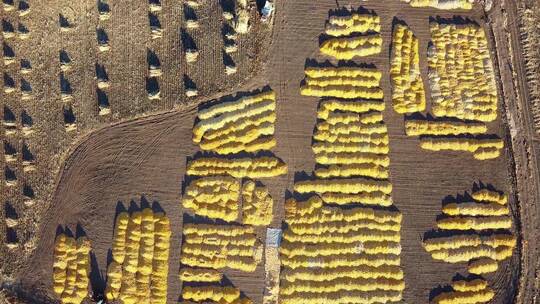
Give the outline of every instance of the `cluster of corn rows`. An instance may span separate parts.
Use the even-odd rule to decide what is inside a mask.
[[[90,264],[89,253],[91,249],[90,243],[86,238],[82,237],[77,239],[67,236],[64,233],[57,236],[55,243],[53,271],[53,290],[62,304],[79,304],[87,297],[88,293],[89,276]]]
[[[267,187],[263,186],[256,186],[255,182],[249,180],[244,183],[241,190],[240,180],[234,178],[229,176],[213,176],[209,177],[203,177],[193,181],[186,189],[182,203],[184,207],[192,209],[195,214],[215,219],[219,219],[229,222],[234,221],[238,219],[239,212],[240,192],[242,199],[242,207],[243,223],[249,225],[254,225],[258,226],[271,224],[272,218],[272,214],[273,200],[269,194]]]
[[[180,278],[184,285],[182,289],[182,299],[197,302],[211,301],[228,304],[248,304],[252,303],[250,299],[240,296],[240,290],[232,286],[223,286],[223,274],[218,271],[227,268],[248,272],[253,272],[262,259],[262,245],[258,241],[253,227],[244,225],[185,224],[183,228],[183,241],[181,258],[182,268],[180,272]]]
[[[220,155],[232,155],[231,159],[219,156],[199,157],[190,162],[187,166],[187,174],[200,177],[189,184],[186,189],[182,206],[192,209],[195,214],[221,220],[230,221],[237,220],[239,212],[240,192],[242,192],[244,217],[244,224],[254,224],[265,225],[271,223],[273,201],[265,187],[255,187],[254,181],[246,181],[241,191],[241,181],[237,179],[248,178],[260,178],[273,177],[286,173],[287,167],[281,160],[274,156],[259,156],[254,154],[241,157],[239,153],[255,153],[261,151],[269,151],[277,144],[274,136],[276,115],[275,110],[276,104],[274,91],[269,91],[245,97],[229,102],[223,102],[198,111],[198,120],[193,129],[193,141],[199,145],[201,149]]]
[[[473,6],[474,0],[401,0],[408,3],[414,7],[432,7],[445,10],[460,9],[470,10]]]
[[[425,91],[421,75],[419,60],[419,40],[407,26],[402,24],[397,24],[393,32],[392,49],[392,56],[390,72],[392,83],[392,98],[394,110],[398,113],[405,114],[424,111],[426,107],[426,100]]]
[[[281,275],[280,298],[281,303],[301,303],[309,304],[329,301],[333,303],[378,303],[397,302],[402,299],[402,292],[405,287],[400,262],[400,241],[401,215],[398,211],[382,210],[362,207],[346,208],[325,206],[322,200],[316,195],[305,201],[298,202],[293,199],[286,201],[286,222],[288,226],[284,233],[280,251],[282,267]]]
[[[242,185],[241,179],[248,178],[252,179],[274,177],[287,172],[286,165],[274,155],[262,156],[255,153],[262,151],[268,152],[277,144],[274,137],[276,114],[275,92],[267,91],[228,102],[222,102],[200,110],[198,114],[198,120],[193,129],[193,140],[201,149],[214,154],[197,158],[187,164],[187,175],[197,176],[186,188],[182,202],[183,206],[192,210],[195,214],[209,218],[233,222],[241,218],[243,225],[189,224],[184,225],[184,237],[181,260],[183,267],[180,277],[183,283],[182,298],[196,302],[209,301],[224,303],[252,303],[249,299],[241,296],[237,288],[224,285],[223,276],[219,271],[226,268],[249,272],[253,272],[262,259],[262,248],[257,239],[253,226],[267,225],[271,223],[273,202],[267,187],[258,185],[252,180],[245,180]],[[242,202],[242,216],[240,217],[240,202]]]
[[[511,232],[512,221],[509,215],[509,210],[507,202],[507,196],[496,191],[483,188],[472,193],[472,200],[468,202],[458,202],[448,203],[443,206],[444,217],[437,219],[437,226],[441,235],[428,238],[424,240],[424,246],[434,259],[452,263],[459,263],[468,262],[468,273],[475,275],[481,275],[497,271],[500,262],[512,256],[516,243],[516,238]],[[435,303],[485,303],[491,300],[494,294],[485,281],[482,279],[469,282],[465,281],[453,282],[453,291],[443,293],[436,297]],[[445,235],[449,232],[453,232],[450,236]]]
[[[383,101],[379,99],[368,99],[364,100],[345,98],[341,94],[341,98],[321,101],[318,112],[318,121],[314,135],[313,149],[318,166],[314,173],[318,179],[296,182],[295,191],[299,193],[318,193],[326,203],[344,205],[354,203],[360,203],[368,205],[390,206],[392,202],[389,195],[392,189],[391,185],[388,181],[389,152],[387,128],[383,121],[382,111],[384,107]],[[305,74],[312,75],[350,75],[351,81],[360,81],[367,76],[375,89],[379,89],[380,72],[374,69],[368,69],[348,67],[340,68],[310,68]],[[325,97],[339,97],[323,95]],[[382,98],[382,94],[376,98]]]
[[[488,285],[487,281],[481,278],[475,278],[471,279],[465,278],[467,279],[457,279],[451,283],[451,291],[443,292],[436,296],[433,300],[433,302],[439,304],[472,303],[487,303],[494,297],[495,293]]]
[[[484,31],[479,26],[472,23],[455,24],[450,20],[439,19],[430,23],[433,43],[428,52],[429,70],[429,78],[433,103],[433,113],[438,119],[423,118],[407,119],[404,126],[408,136],[421,136],[421,148],[433,151],[463,151],[472,153],[473,157],[480,160],[493,159],[499,157],[504,146],[503,140],[494,136],[486,136],[488,127],[484,124],[497,118],[497,95],[492,64]],[[425,110],[425,94],[418,62],[418,40],[409,28],[400,24],[394,29],[391,69],[394,108],[396,112],[404,114],[418,113]]]
[[[383,121],[382,111],[384,110],[383,93],[379,86],[381,72],[373,68],[361,68],[353,66],[339,67],[310,67],[305,70],[306,82],[301,91],[303,95],[327,98],[319,103],[318,118],[312,148],[316,158],[315,179],[294,182],[295,193],[311,196],[305,201],[290,200],[286,202],[286,225],[280,250],[282,266],[279,296],[281,303],[307,304],[328,302],[337,303],[381,303],[401,301],[405,286],[400,265],[400,244],[401,214],[393,209],[391,196],[392,186],[388,180],[389,152],[387,127]],[[361,22],[348,22],[338,23],[331,16],[330,25],[339,24],[350,27],[379,28],[377,17]],[[356,20],[358,16],[353,14],[343,20]]]
[[[462,202],[450,203],[443,206],[443,212],[445,216],[437,219],[437,226],[441,231],[445,230],[456,231],[455,235],[448,237],[438,237],[426,239],[424,244],[427,251],[431,253],[433,258],[451,263],[470,262],[469,272],[475,274],[482,274],[496,271],[498,267],[497,261],[501,261],[511,256],[517,240],[511,233],[512,220],[509,215],[509,210],[506,196],[497,192],[485,188],[472,193],[472,202]]]
[[[171,234],[169,219],[162,213],[154,213],[151,209],[147,208],[141,211],[135,211],[131,215],[124,211],[117,216],[112,251],[112,261],[109,265],[107,272],[106,298],[111,301],[117,300],[124,304],[145,303],[158,304],[167,302],[167,278],[168,274],[169,242]]]
[[[377,54],[381,52],[382,44],[382,38],[380,32],[380,17],[374,14],[363,14],[356,13],[346,16],[331,16],[328,21],[325,32],[330,38],[326,39],[320,46],[320,50],[323,54],[334,57],[341,60],[349,60],[357,56],[367,56]]]

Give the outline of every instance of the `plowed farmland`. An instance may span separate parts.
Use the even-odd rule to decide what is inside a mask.
[[[1,288],[32,303],[90,303],[102,295],[119,303],[320,303],[334,300],[338,303],[461,303],[460,298],[474,297],[478,303],[535,303],[538,296],[540,197],[536,111],[532,111],[537,81],[525,76],[536,68],[523,34],[531,25],[512,21],[535,17],[526,4],[495,0],[490,9],[477,2],[471,10],[413,6],[400,0],[345,3],[341,1],[275,1],[274,17],[264,23],[259,17],[260,1],[248,1],[251,11],[237,5],[234,16],[250,15],[249,32],[235,36],[228,32],[241,18],[229,20],[227,1],[153,1],[141,3],[102,0],[89,6],[82,2],[35,4],[28,13],[4,3],[3,20],[13,25],[24,23],[32,36],[27,39],[11,38],[6,24],[2,42],[13,49],[18,63],[28,57],[34,68],[28,75],[4,57],[3,126],[5,176],[2,181]],[[270,244],[268,228],[280,229],[283,236],[277,252]],[[59,29],[49,36],[41,27],[61,14]],[[33,98],[23,101],[26,80],[32,85]],[[9,89],[9,78],[14,78],[16,90]],[[22,113],[31,112],[31,125]]]

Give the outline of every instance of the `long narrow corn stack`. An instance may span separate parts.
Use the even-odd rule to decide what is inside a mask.
[[[390,73],[392,84],[392,98],[394,110],[398,113],[411,113],[424,111],[426,106],[426,97],[419,64],[419,40],[407,26],[398,23],[394,30],[392,44],[392,55]]]
[[[67,236],[64,233],[57,236],[55,243],[53,271],[53,289],[60,302],[64,304],[80,304],[88,295],[90,263],[90,258],[89,254],[91,247],[89,240],[84,237],[77,239]]]
[[[249,272],[253,272],[259,263],[262,257],[262,247],[258,242],[255,234],[253,228],[249,226],[217,225],[188,224],[184,226],[184,242],[182,248],[181,263],[193,267],[201,267],[221,270],[219,269],[229,268]]]
[[[382,76],[381,72],[373,68],[349,67],[310,67],[305,70],[306,79],[304,84],[301,88],[301,94],[306,96],[327,97],[331,97],[347,99],[377,99],[379,100],[383,98],[383,92],[379,85],[380,80]]]
[[[402,1],[410,3],[411,6],[416,7],[431,7],[443,10],[461,9],[468,10],[472,9],[474,0],[402,0]]]
[[[112,251],[112,260],[107,271],[107,279],[106,296],[108,300],[117,300],[124,304],[137,303],[166,303],[169,249],[171,232],[168,218],[163,213],[154,213],[151,209],[147,208],[141,211],[136,211],[131,214],[124,212],[118,214],[115,227],[115,233]]]

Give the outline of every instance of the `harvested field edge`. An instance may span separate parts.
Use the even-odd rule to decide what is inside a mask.
[[[489,37],[496,53],[495,62],[499,85],[502,91],[503,113],[504,126],[508,129],[506,141],[512,144],[508,146],[511,153],[510,159],[512,167],[512,182],[515,189],[515,195],[518,217],[516,224],[518,232],[519,252],[521,261],[518,292],[514,298],[514,303],[534,303],[538,299],[540,279],[538,272],[540,271],[539,248],[533,246],[540,240],[535,227],[540,216],[540,208],[537,203],[540,198],[540,183],[538,165],[533,142],[535,137],[534,111],[530,111],[528,80],[517,75],[526,75],[525,69],[526,61],[523,57],[521,41],[522,36],[519,32],[519,25],[514,22],[518,17],[519,9],[514,1],[501,0],[495,2],[489,16],[485,15],[490,30]],[[494,10],[499,4],[499,11],[495,12],[501,15],[499,20],[493,20]],[[496,22],[504,22],[500,26],[505,31],[493,31]],[[509,69],[501,69],[501,65],[509,65]],[[509,20],[513,24],[508,24]]]

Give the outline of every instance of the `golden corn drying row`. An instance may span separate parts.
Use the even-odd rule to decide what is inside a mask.
[[[392,99],[394,110],[401,114],[419,112],[424,111],[426,106],[426,96],[420,70],[419,59],[419,40],[406,25],[397,24],[393,32],[392,49],[392,55],[390,73],[392,84]]]
[[[370,56],[381,52],[382,44],[382,38],[380,32],[380,17],[374,14],[364,14],[354,13],[347,16],[331,16],[326,26],[326,34],[330,37],[321,43],[320,48],[321,53],[335,58],[339,60],[349,60],[355,57]]]
[[[443,10],[461,9],[470,10],[473,6],[474,0],[401,0],[408,3],[414,7],[431,7]]]
[[[444,136],[470,134],[485,134],[488,130],[486,124],[482,122],[474,121],[444,120],[414,119],[407,119],[405,122],[405,131],[408,136]]]
[[[182,202],[183,208],[188,208],[193,210],[195,214],[212,218],[217,218],[226,221],[233,221],[238,218],[239,208],[240,180],[234,178],[229,176],[211,176],[193,180],[186,188]]]
[[[263,186],[258,186],[252,181],[246,181],[242,187],[242,201],[243,223],[247,225],[262,226],[268,225],[272,222],[273,212],[272,214],[273,206],[273,200],[268,191],[267,187]]]
[[[305,83],[301,88],[301,95],[320,97],[331,97],[347,99],[383,99],[383,90],[378,86],[382,75],[381,72],[373,68],[353,67],[310,67],[305,70]]]
[[[483,188],[472,193],[473,201],[461,202],[451,202],[444,205],[443,210],[444,216],[437,219],[437,226],[440,231],[450,231],[452,236],[436,236],[424,240],[424,247],[435,259],[453,263],[469,262],[469,273],[478,275],[497,271],[499,262],[511,256],[516,245],[516,237],[511,233],[512,220],[509,215],[506,196],[496,191]]]
[[[55,243],[53,271],[53,289],[60,302],[64,304],[79,304],[87,297],[88,293],[90,262],[89,254],[91,247],[89,240],[83,237],[77,239],[61,234],[57,236]]]
[[[495,297],[495,293],[492,289],[488,287],[488,283],[483,279],[460,279],[451,283],[451,291],[444,291],[433,298],[433,303],[440,304],[454,304],[469,303],[474,304],[487,303]]]
[[[260,261],[262,257],[262,246],[259,242],[252,226],[227,225],[185,224],[183,231],[184,236],[183,240],[181,260],[182,264],[192,267],[199,267],[216,269],[218,270],[226,268],[234,269],[249,272],[253,272]]]
[[[420,146],[424,149],[434,151],[440,151],[444,150],[451,151],[463,151],[473,153],[473,157],[476,159],[481,160],[493,159],[499,157],[504,146],[504,141],[499,138],[480,138],[476,137],[472,138],[466,137],[422,137],[420,140]]]
[[[209,303],[210,300],[212,303],[235,304],[252,304],[253,302],[248,298],[242,297],[239,289],[232,286],[209,285],[203,286],[198,285],[194,286],[184,286],[182,292],[182,298],[186,300],[203,303]]]
[[[336,37],[347,36],[354,33],[363,33],[374,32],[378,33],[381,29],[380,21],[380,17],[375,14],[369,13],[362,14],[360,13],[352,13],[344,16],[336,15],[330,16],[326,25],[325,32],[327,35]]]
[[[433,44],[428,51],[429,79],[431,90],[433,114],[440,117],[454,117],[465,120],[492,121],[497,118],[497,92],[494,71],[484,30],[479,26],[473,23],[459,24],[453,23],[448,20],[430,22],[431,35]]]
[[[242,178],[246,177],[251,178],[264,178],[273,177],[285,174],[287,172],[287,168],[286,164],[275,156],[254,156],[252,157],[231,158],[209,157],[199,157],[188,163],[187,168],[187,175],[202,176],[206,176],[229,175],[236,178]]]
[[[132,213],[123,212],[117,215],[112,252],[112,261],[109,265],[107,273],[107,279],[106,296],[108,300],[116,300],[123,304],[146,303],[166,303],[167,295],[167,284],[169,249],[169,242],[171,234],[169,219],[162,213],[154,213],[149,207]]]

